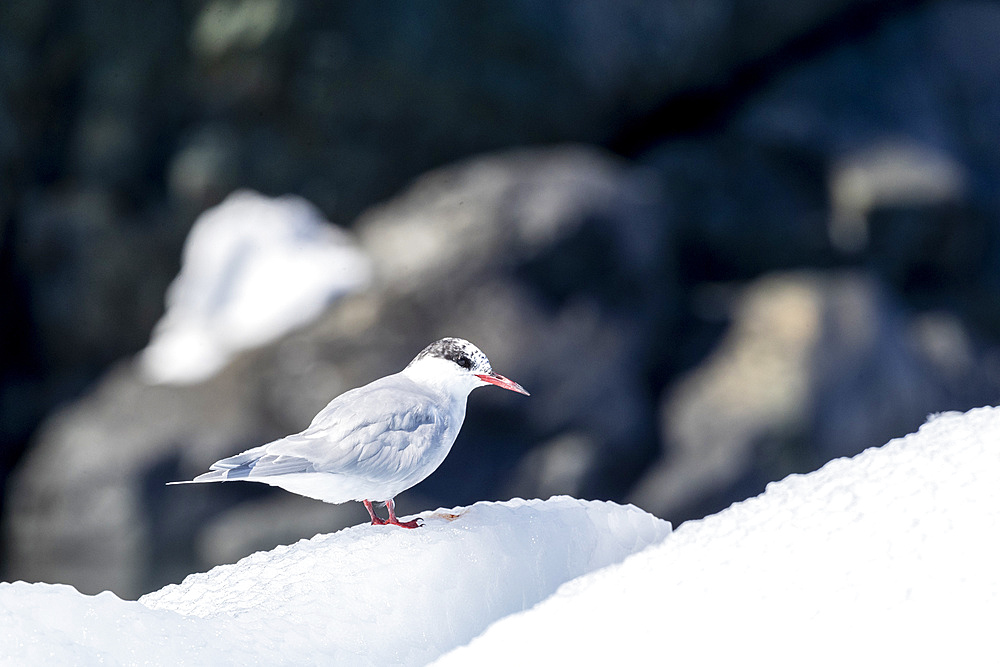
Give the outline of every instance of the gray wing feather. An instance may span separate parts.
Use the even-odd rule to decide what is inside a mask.
[[[297,473],[316,472],[311,461],[295,456],[273,455],[266,452],[271,443],[218,461],[210,465],[210,471],[197,476],[192,480],[181,482],[172,482],[168,484],[211,482],[246,479]]]
[[[240,479],[310,472],[315,472],[313,465],[310,461],[294,456],[282,456],[266,455],[254,460],[250,461],[238,467],[226,469],[226,479]]]
[[[381,479],[395,471],[406,471],[432,447],[440,444],[448,428],[447,416],[437,408],[438,402],[422,387],[398,376],[390,376],[341,395],[325,407],[304,431],[220,460],[210,466],[210,471],[196,477],[192,482],[207,482],[257,478],[311,472],[346,473],[362,477],[375,470]]]
[[[266,446],[268,453],[302,458],[312,462],[315,470],[321,472],[337,472],[348,470],[355,475],[365,476],[367,471],[378,470],[381,477],[391,468],[407,469],[431,447],[439,444],[448,426],[447,416],[438,407],[439,401],[425,389],[414,383],[391,376],[341,395],[320,412],[306,430]]]

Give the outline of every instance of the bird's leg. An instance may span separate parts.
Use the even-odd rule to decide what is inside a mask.
[[[369,514],[371,518],[372,524],[370,525],[385,525],[390,522],[385,521],[378,517],[375,513],[371,502],[366,499],[363,503]]]
[[[388,524],[411,529],[419,527],[418,518],[407,522],[400,522],[395,515],[393,498],[386,501],[386,505],[388,509],[389,517]]]

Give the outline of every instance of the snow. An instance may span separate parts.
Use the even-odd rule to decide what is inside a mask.
[[[347,233],[329,223],[311,203],[295,195],[271,198],[247,190],[235,192],[217,206],[202,213],[189,233],[182,255],[182,268],[166,294],[167,307],[138,363],[144,377],[151,383],[187,384],[202,381],[215,374],[239,351],[265,344],[317,318],[336,297],[364,288],[369,283],[371,270],[368,258],[357,248]]]
[[[152,610],[137,602],[122,600],[107,591],[95,596],[82,595],[70,586],[48,584],[0,583],[0,664],[6,665],[175,664],[253,664],[269,655],[256,647],[247,647],[218,640],[228,634],[229,628],[225,622],[183,616],[174,612]]]
[[[107,593],[85,597],[69,587],[44,584],[0,584],[0,664],[427,664],[451,665],[602,664],[994,664],[996,612],[1000,607],[1000,547],[1000,408],[981,408],[968,413],[937,415],[913,435],[768,486],[764,494],[677,530],[634,507],[565,498],[487,504],[423,514],[427,525],[415,531],[363,525],[253,555],[130,602]]]
[[[617,565],[574,580],[535,608],[499,621],[469,645],[446,655],[437,665],[647,663],[651,655],[664,655],[677,664],[734,664],[762,662],[785,664],[996,664],[995,638],[1000,598],[1000,408],[982,408],[963,414],[938,415],[913,434],[850,459],[836,459],[811,475],[796,475],[769,485],[765,493],[705,519],[683,524],[665,541]]]
[[[425,526],[416,530],[362,525],[252,555],[234,564],[215,568],[128,603],[109,593],[85,597],[70,587],[19,583],[0,586],[0,659],[22,664],[78,664],[84,657],[88,662],[127,663],[141,656],[155,664],[425,664],[446,651],[472,639],[498,618],[525,609],[552,594],[563,582],[616,562],[668,536],[670,525],[634,507],[565,498],[483,504],[424,514]]]

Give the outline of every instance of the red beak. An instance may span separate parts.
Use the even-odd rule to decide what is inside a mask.
[[[485,382],[519,393],[526,395],[530,395],[526,390],[517,383],[501,375],[494,373],[489,374],[476,374],[476,376]]]

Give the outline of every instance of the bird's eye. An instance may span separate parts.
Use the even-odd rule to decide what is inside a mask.
[[[472,361],[468,356],[462,355],[457,359],[456,363],[461,367],[467,370],[471,369],[472,365]]]

